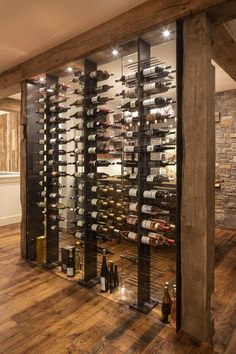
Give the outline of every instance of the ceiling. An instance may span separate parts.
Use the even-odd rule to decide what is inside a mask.
[[[101,0],[97,1],[93,0],[58,0],[54,1],[42,0],[38,1],[26,0],[0,0],[0,22],[1,26],[0,37],[0,72],[5,70],[57,45],[102,23],[107,21],[118,15],[127,11],[141,3],[148,1],[146,0]]]

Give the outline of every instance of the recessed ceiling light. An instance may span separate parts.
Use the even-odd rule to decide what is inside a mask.
[[[112,55],[116,57],[117,55],[118,57],[119,51],[117,49],[113,49],[112,51]]]
[[[73,68],[69,66],[68,68],[67,66],[67,70],[66,68],[67,72],[73,72]]]
[[[44,82],[45,81],[45,77],[40,77],[39,80],[40,82]]]
[[[162,31],[162,34],[164,38],[169,38],[171,33],[168,29],[166,29]]]
[[[129,58],[131,59],[128,59],[128,62],[131,63],[133,62],[133,59]]]

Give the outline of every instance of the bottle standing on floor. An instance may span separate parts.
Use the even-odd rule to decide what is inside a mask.
[[[172,301],[171,312],[171,321],[172,325],[175,325],[176,323],[176,285],[173,285]]]
[[[171,315],[171,306],[172,304],[169,292],[167,286],[165,286],[164,289],[164,295],[162,301],[162,322],[168,324],[166,323],[170,323]]]
[[[106,251],[104,248],[103,253],[103,255],[101,271],[100,280],[101,292],[107,292],[108,290],[108,270],[106,258]]]
[[[67,266],[67,277],[73,277],[75,275],[74,264],[73,251],[72,247],[70,250],[69,248],[69,254]]]

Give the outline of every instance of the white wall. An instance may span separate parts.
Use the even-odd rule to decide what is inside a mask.
[[[4,172],[0,172],[0,226],[2,226],[10,224],[17,223],[21,221],[21,216],[20,193],[20,174],[18,173]]]

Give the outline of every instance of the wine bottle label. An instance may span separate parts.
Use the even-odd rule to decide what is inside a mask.
[[[151,90],[155,90],[156,86],[156,83],[151,83],[149,84],[145,84],[143,87],[143,91],[146,92]]]
[[[99,225],[97,224],[92,224],[91,229],[93,231],[97,231]]]
[[[143,193],[143,197],[148,198],[153,198],[153,194],[152,191],[144,191]]]
[[[151,152],[155,151],[155,145],[148,145],[146,149],[147,149],[147,152]]]
[[[88,141],[96,141],[96,134],[92,134],[88,136]]]
[[[44,132],[45,134],[44,129],[41,129],[37,132],[40,134],[44,134]]]
[[[96,154],[96,149],[98,148],[94,147],[90,147],[89,149],[88,147],[88,153],[91,154]]]
[[[84,186],[83,184],[79,184],[78,187],[79,190],[83,190]]]
[[[94,122],[88,122],[87,124],[87,128],[93,128],[94,126]]]
[[[156,176],[154,175],[149,175],[146,177],[146,181],[149,182],[153,182]]]
[[[131,225],[135,225],[137,221],[137,217],[128,217],[127,219],[127,223]]]
[[[91,205],[97,205],[98,199],[94,198],[91,200]]]
[[[89,179],[94,179],[95,177],[95,173],[88,173],[87,176]]]
[[[37,163],[41,166],[45,165],[44,164],[44,161],[40,161]]]
[[[75,172],[74,175],[74,177],[79,178],[81,178],[83,175],[83,173],[77,172]]]
[[[131,188],[129,191],[129,196],[137,197],[135,196],[137,196],[137,192],[138,190],[134,188]]]
[[[128,74],[124,76],[125,81],[135,80],[134,79],[136,78],[136,74],[134,73],[132,74]]]
[[[88,117],[89,116],[94,114],[94,109],[88,109],[86,113],[87,113]]]
[[[129,131],[131,132],[126,132],[127,139],[128,138],[132,138],[133,136],[133,131]]]
[[[155,98],[150,98],[152,99],[148,99],[143,101],[143,105],[144,107],[147,106],[155,105]]]
[[[137,233],[131,232],[128,233],[128,238],[132,240],[137,240],[138,238],[138,237]]]
[[[84,223],[84,221],[82,220],[78,220],[77,222],[77,226],[82,227],[83,227]]]
[[[39,88],[39,93],[45,93],[46,91],[46,87],[41,87],[43,88]]]
[[[84,215],[84,208],[79,208],[78,213],[80,215]]]
[[[39,175],[42,176],[44,175],[44,171],[39,171]]]
[[[57,197],[57,193],[51,193],[50,192],[49,197],[53,198]]]
[[[150,229],[152,224],[152,221],[148,220],[143,220],[142,223],[142,227],[148,229]]]
[[[49,162],[48,160],[48,165],[51,166],[54,164],[54,160],[50,160]]]
[[[67,267],[67,276],[73,276],[74,275],[74,271],[73,267]]]
[[[57,130],[57,128],[52,128],[51,130],[50,128],[50,133],[55,133]]]
[[[45,120],[41,118],[41,119],[38,120],[39,125],[40,124],[44,124],[45,122]]]
[[[98,186],[92,186],[91,189],[92,192],[97,192],[98,188]]]
[[[150,243],[150,238],[147,236],[143,236],[141,237],[141,241],[144,245],[145,244],[149,245]]]
[[[138,203],[130,203],[129,208],[130,211],[137,211],[138,205]]]
[[[134,152],[135,150],[135,146],[124,146],[123,151],[126,152]]]
[[[39,140],[39,144],[42,145],[44,145],[45,144],[45,140]]]
[[[97,211],[93,211],[91,214],[91,217],[96,219],[98,214],[98,212]]]
[[[41,194],[42,197],[45,197],[46,195],[46,191],[43,191]]]
[[[130,102],[130,106],[131,108],[135,108],[136,106],[136,100],[131,100]]]
[[[152,206],[148,205],[142,205],[141,210],[143,213],[148,213],[152,212]]]
[[[101,291],[106,291],[106,281],[105,277],[101,277],[100,279]]]
[[[38,111],[38,113],[44,113],[45,111],[45,109],[43,108],[39,108]]]
[[[84,196],[79,196],[78,201],[78,202],[82,203],[84,200]]]
[[[155,66],[151,67],[148,68],[143,70],[143,76],[145,77],[149,76],[153,74],[155,74]]]

